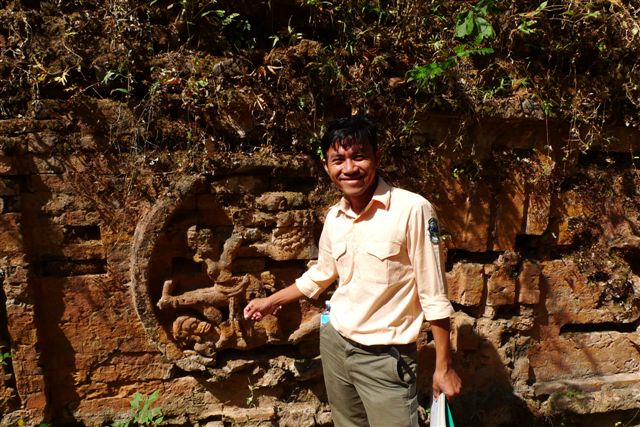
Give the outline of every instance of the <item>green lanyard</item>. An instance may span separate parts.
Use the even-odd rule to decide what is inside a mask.
[[[447,427],[455,427],[452,415],[448,401],[445,400],[445,404],[447,417]]]

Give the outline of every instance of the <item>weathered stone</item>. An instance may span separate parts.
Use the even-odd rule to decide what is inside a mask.
[[[501,182],[501,189],[496,196],[495,217],[492,236],[493,240],[492,248],[496,251],[510,250],[515,248],[516,236],[522,233],[522,228],[526,195],[525,192],[525,178],[518,170],[512,170],[507,172],[507,177]]]
[[[552,206],[552,214],[558,218],[554,233],[557,240],[557,245],[569,245],[573,243],[576,235],[583,231],[582,223],[591,213],[590,208],[586,205],[578,192],[573,190],[570,190],[560,194],[557,200],[556,206]]]
[[[636,372],[632,373],[622,373],[583,378],[570,378],[541,382],[536,382],[533,386],[534,391],[537,396],[541,396],[570,390],[588,392],[605,389],[616,388],[618,389],[633,386],[640,382],[640,373]]]
[[[330,411],[323,411],[316,414],[316,422],[318,426],[324,426],[333,425],[333,422]]]
[[[278,421],[278,425],[281,427],[313,427],[316,425],[315,416],[317,408],[315,404],[302,402],[300,403],[295,403],[287,405],[286,409],[282,412]]]
[[[20,287],[28,288],[24,285],[28,282],[29,268],[28,264],[20,265],[14,265],[6,264],[0,261],[0,270],[2,270],[2,274],[4,277],[4,282],[9,285],[17,284]],[[7,293],[7,290],[4,291]]]
[[[273,230],[267,242],[261,242],[250,244],[250,250],[238,252],[243,256],[251,256],[260,255],[267,256],[275,260],[298,259],[311,259],[316,257],[318,251],[312,231],[311,225],[316,223],[312,210],[299,210],[291,211],[279,212],[276,217],[276,226]]]
[[[518,276],[518,302],[522,304],[537,304],[540,299],[540,291],[539,286],[541,270],[538,264],[528,261],[523,262],[521,270]]]
[[[536,321],[535,316],[534,307],[525,305],[521,305],[519,308],[520,313],[516,316],[512,317],[512,326],[514,330],[523,332],[527,332],[532,330],[535,325]]]
[[[514,382],[518,385],[523,388],[527,388],[530,378],[530,365],[528,357],[518,357],[514,362],[514,367],[511,376]]]
[[[225,420],[235,423],[259,422],[275,420],[276,416],[275,408],[271,407],[255,407],[251,408],[229,407],[225,407],[223,411],[223,416]]]
[[[555,163],[551,157],[538,150],[534,150],[533,155],[528,161],[527,165],[528,167],[526,178],[527,182],[526,189],[527,193],[526,208],[526,216],[525,233],[529,235],[541,235],[547,230],[550,215],[552,190],[551,187],[552,177],[555,167]]]
[[[263,177],[259,176],[229,176],[213,182],[211,185],[212,192],[216,194],[252,194],[261,193],[267,190],[267,183]]]
[[[484,286],[483,264],[469,263],[460,262],[455,264],[451,272],[446,273],[448,288],[448,295],[451,301],[467,306],[478,306],[482,301]]]
[[[462,312],[456,312],[451,317],[451,339],[452,349],[455,351],[475,350],[481,345],[481,337],[474,331],[475,322],[474,318]]]
[[[537,382],[542,382],[586,378],[590,378],[600,375],[607,375],[640,372],[640,338],[634,334],[627,334],[616,332],[594,332],[584,333],[566,334],[555,339],[549,338],[532,346],[529,351],[529,359]]]
[[[535,189],[528,195],[528,205],[525,229],[525,234],[532,235],[542,235],[546,230],[548,226],[551,204],[551,192],[544,192],[540,193]]]
[[[632,295],[629,301],[625,303],[620,303],[601,301],[600,297],[609,285],[605,283],[598,283],[591,281],[580,272],[572,260],[565,259],[545,262],[541,263],[542,271],[542,278],[547,287],[545,305],[550,321],[559,326],[569,323],[578,324],[613,322],[631,322],[636,320],[640,314],[640,309],[634,301],[638,300],[638,295]]]
[[[22,215],[18,213],[8,213],[0,215],[0,256],[12,256],[20,253],[24,251],[24,243],[21,229]]]
[[[269,193],[265,193],[255,200],[258,208],[270,211],[279,211],[297,209],[302,209],[308,206],[308,202],[304,194],[295,192],[273,192]]]
[[[489,237],[490,207],[490,191],[484,184],[479,183],[477,188],[471,189],[467,182],[450,178],[437,188],[442,194],[435,204],[443,231],[451,236],[451,245],[456,248],[476,252],[486,251]]]
[[[542,408],[542,412],[547,415],[551,415],[563,413],[585,414],[589,414],[593,420],[593,414],[609,412],[614,413],[621,411],[637,410],[640,403],[640,399],[637,387],[627,387],[629,388],[601,390],[592,392],[585,392],[570,389],[552,394]]]
[[[42,368],[42,354],[38,348],[38,332],[36,328],[34,306],[23,301],[15,301],[11,289],[17,286],[4,284],[3,287],[8,299],[6,309],[8,324],[8,330],[11,340],[11,352],[12,356],[10,360],[15,377],[17,390],[22,406],[30,411],[31,415],[38,419],[42,418],[47,400],[45,393],[45,378]],[[26,288],[27,284],[23,284],[21,288]]]
[[[117,354],[95,367],[91,372],[91,382],[102,383],[123,383],[141,381],[164,380],[168,380],[171,376],[173,365],[159,358],[157,352],[151,353]]]
[[[0,175],[16,175],[18,172],[14,158],[15,157],[0,155]]]
[[[487,280],[487,305],[492,306],[497,306],[514,304],[515,300],[516,284],[511,268],[501,268],[494,272]]]

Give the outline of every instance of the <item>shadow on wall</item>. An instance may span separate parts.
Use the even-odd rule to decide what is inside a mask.
[[[67,412],[64,407],[68,402],[79,402],[74,376],[76,352],[60,325],[64,323],[63,315],[65,310],[64,291],[64,272],[71,267],[67,258],[63,253],[59,240],[64,240],[62,227],[53,224],[48,211],[55,203],[53,194],[49,189],[50,184],[44,183],[41,174],[31,173],[28,179],[27,188],[22,192],[23,232],[27,248],[28,259],[31,264],[29,284],[34,296],[35,314],[35,325],[37,329],[37,345],[45,382],[47,400],[45,404],[45,413],[55,414]],[[28,171],[39,171],[32,156],[28,156]],[[59,176],[46,174],[48,180]]]
[[[541,425],[537,423],[533,414],[527,406],[524,400],[515,394],[510,374],[494,345],[482,336],[473,333],[466,336],[466,340],[475,340],[478,344],[477,349],[470,351],[459,350],[453,353],[454,366],[462,381],[463,387],[461,395],[450,402],[455,423],[459,427],[503,427],[518,426],[523,427]],[[426,409],[430,408],[432,384],[431,380],[435,365],[435,348],[432,340],[424,346],[419,343],[419,384],[420,402]]]

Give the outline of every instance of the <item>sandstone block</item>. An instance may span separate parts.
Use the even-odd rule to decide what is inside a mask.
[[[515,244],[516,236],[522,232],[522,227],[526,195],[525,192],[525,178],[519,171],[510,170],[507,177],[502,183],[502,187],[496,196],[495,219],[493,230],[493,250],[497,251],[515,249]]]
[[[569,190],[560,194],[557,200],[557,206],[552,207],[553,210],[552,215],[558,217],[557,229],[556,233],[558,245],[569,245],[573,243],[576,235],[583,231],[581,223],[583,219],[591,214],[591,210],[586,204],[579,192],[573,190]]]
[[[590,332],[569,334],[555,338],[549,338],[536,344],[529,349],[529,359],[537,382],[544,382],[571,379],[590,378],[600,375],[609,375],[636,372],[640,372],[640,363],[639,350],[640,338],[634,334],[628,334],[617,332]]]
[[[276,417],[276,412],[274,407],[264,407],[244,408],[228,406],[223,408],[223,418],[228,421],[235,423],[260,422],[273,421]]]
[[[505,268],[500,268],[491,275],[487,281],[487,305],[492,306],[497,306],[514,304],[515,300],[516,282],[510,267]]]
[[[287,405],[280,417],[278,425],[281,427],[314,427],[316,424],[315,420],[316,406],[314,403],[291,403]]]
[[[483,264],[469,263],[456,263],[451,272],[446,273],[448,289],[448,295],[451,301],[467,306],[476,306],[481,304],[484,286],[484,281]]]
[[[450,177],[442,183],[438,190],[443,193],[434,203],[438,212],[442,229],[451,235],[451,243],[453,247],[474,252],[482,252],[487,250],[489,235],[491,192],[485,184],[479,183],[476,189],[469,189],[467,183]]]
[[[606,292],[607,283],[597,283],[590,281],[579,270],[573,261],[565,259],[549,261],[541,263],[543,277],[547,284],[547,291],[545,305],[552,322],[559,326],[569,323],[580,324],[614,322],[632,322],[638,319],[640,309],[635,302],[638,297],[630,294],[628,304],[601,301],[600,296]]]
[[[540,299],[540,291],[539,286],[541,270],[538,264],[528,261],[524,261],[518,277],[518,283],[519,287],[518,292],[518,302],[522,304],[537,304]]]
[[[526,220],[525,233],[529,235],[542,235],[548,227],[549,221],[549,216],[551,205],[551,192],[539,193],[535,191],[529,194],[527,216]]]
[[[555,167],[555,162],[547,155],[539,151],[534,151],[534,156],[530,164],[532,176],[526,177],[529,181],[527,187],[528,194],[527,205],[527,212],[525,228],[525,233],[529,235],[542,235],[546,230],[548,226],[551,206],[551,176]]]

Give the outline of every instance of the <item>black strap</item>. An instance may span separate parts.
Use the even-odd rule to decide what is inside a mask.
[[[406,361],[402,358],[400,353],[395,346],[389,346],[388,352],[392,357],[398,361],[397,369],[399,378],[404,378],[403,376],[402,369],[406,370],[409,374],[413,383],[416,381],[416,377],[413,371]]]

